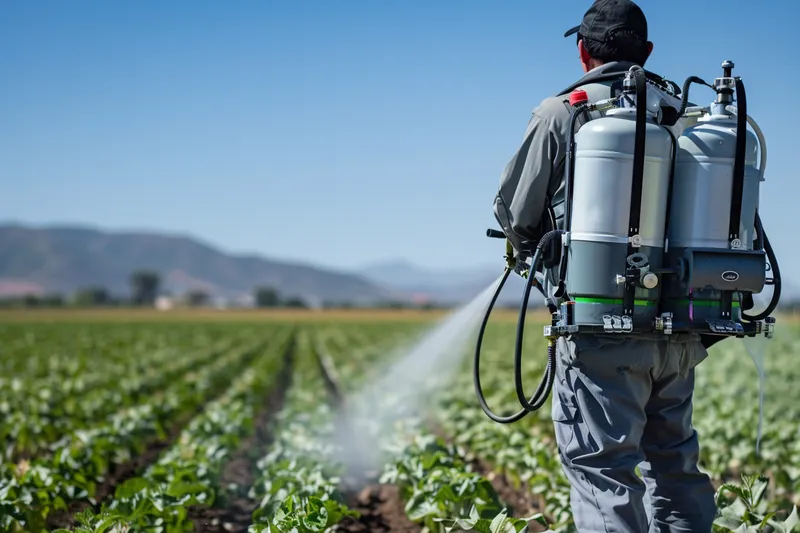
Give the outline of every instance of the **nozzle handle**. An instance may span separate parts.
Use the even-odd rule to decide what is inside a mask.
[[[505,233],[501,231],[493,229],[487,229],[486,236],[492,238],[496,238],[505,239],[506,237]]]

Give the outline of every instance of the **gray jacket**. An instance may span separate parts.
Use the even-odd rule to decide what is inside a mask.
[[[494,214],[517,253],[536,245],[542,234],[553,227],[548,227],[548,221],[551,215],[556,228],[563,228],[564,179],[569,125],[572,107],[569,103],[569,94],[578,86],[587,93],[590,103],[615,96],[621,89],[624,75],[633,64],[626,62],[612,62],[593,69],[572,85],[554,96],[546,98],[532,113],[521,147],[508,163],[501,176],[499,189],[494,200]],[[663,81],[659,76],[647,71],[648,78]],[[686,124],[681,124],[674,133],[678,136]],[[580,118],[576,125],[576,132],[585,121]],[[679,94],[680,90],[670,82],[664,82],[672,85],[674,93]],[[671,104],[679,108],[681,102],[676,99]]]

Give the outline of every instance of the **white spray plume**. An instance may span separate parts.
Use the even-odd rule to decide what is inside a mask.
[[[438,383],[444,383],[456,372],[463,361],[470,341],[477,338],[477,331],[501,279],[499,277],[472,300],[443,318],[433,329],[427,332],[411,347],[402,351],[398,357],[391,358],[393,363],[375,374],[376,378],[363,389],[346,400],[345,404],[338,416],[336,440],[341,455],[336,459],[343,462],[347,476],[372,475],[381,467],[381,443],[384,438],[392,438],[395,422],[417,415],[426,408],[430,400],[427,394],[429,387]]]
[[[766,373],[765,362],[765,357],[770,340],[762,335],[755,337],[744,337],[743,342],[744,346],[753,361],[758,373],[759,389],[759,412],[756,443],[756,455],[760,456],[760,444],[762,436],[763,416],[764,394]],[[764,287],[764,290],[760,293],[753,295],[754,305],[752,309],[748,310],[748,314],[753,315],[759,314],[765,311],[772,299],[775,286],[769,285]]]
[[[760,445],[762,434],[764,398],[765,378],[766,374],[765,361],[765,357],[768,347],[769,339],[761,335],[754,337],[744,337],[743,342],[744,346],[754,363],[758,372],[759,392],[759,409],[756,444],[756,455],[760,456]]]

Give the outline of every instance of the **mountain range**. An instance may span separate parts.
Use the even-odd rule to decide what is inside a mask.
[[[401,258],[363,266],[351,272],[250,254],[230,254],[195,237],[154,232],[127,232],[61,225],[42,227],[14,224],[0,225],[0,297],[57,292],[68,294],[85,287],[102,286],[115,295],[130,295],[130,275],[137,270],[154,270],[160,274],[162,290],[175,295],[198,288],[220,298],[235,299],[251,296],[256,286],[272,286],[284,297],[299,297],[312,304],[348,302],[357,305],[372,305],[383,302],[432,302],[451,305],[467,302],[495,281],[502,272],[502,265],[483,265],[435,270],[421,268]],[[519,305],[525,280],[512,273],[498,300],[498,305]],[[800,292],[794,285],[784,285],[782,301],[799,298]],[[538,305],[540,297],[533,293],[530,304]]]
[[[461,271],[427,271],[402,260],[369,265],[351,272],[253,255],[231,254],[192,236],[150,232],[112,232],[94,228],[58,225],[42,227],[16,224],[0,225],[0,297],[26,294],[69,293],[90,286],[102,286],[117,296],[130,293],[130,276],[136,270],[154,270],[160,274],[162,290],[175,294],[194,289],[204,290],[215,296],[230,299],[250,295],[256,286],[272,286],[283,296],[300,297],[311,303],[344,302],[366,305],[391,301],[432,301],[450,304],[468,301],[499,276],[498,268],[478,267]],[[502,293],[516,292],[510,288]]]

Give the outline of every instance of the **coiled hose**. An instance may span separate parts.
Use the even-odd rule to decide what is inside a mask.
[[[765,310],[755,315],[749,315],[743,311],[741,314],[743,319],[753,322],[765,319],[775,310],[779,302],[781,293],[781,277],[778,262],[771,244],[764,229],[758,211],[756,211],[755,222],[758,239],[762,244],[768,258],[773,275],[774,290],[770,302]]]
[[[480,381],[480,354],[482,342],[491,312],[500,293],[512,269],[507,268],[490,302],[479,329],[474,357],[473,375],[475,391],[482,409],[487,416],[493,421],[504,424],[510,424],[520,420],[530,413],[542,407],[552,387],[555,376],[555,346],[551,341],[548,345],[547,354],[547,364],[544,374],[536,391],[530,401],[525,398],[522,385],[522,370],[521,366],[524,325],[531,290],[534,284],[536,271],[542,258],[542,252],[546,245],[554,238],[563,234],[566,230],[554,230],[545,234],[539,242],[533,255],[521,306],[517,327],[515,351],[515,386],[517,394],[523,409],[511,415],[505,416],[498,415],[492,412],[484,396]]]

